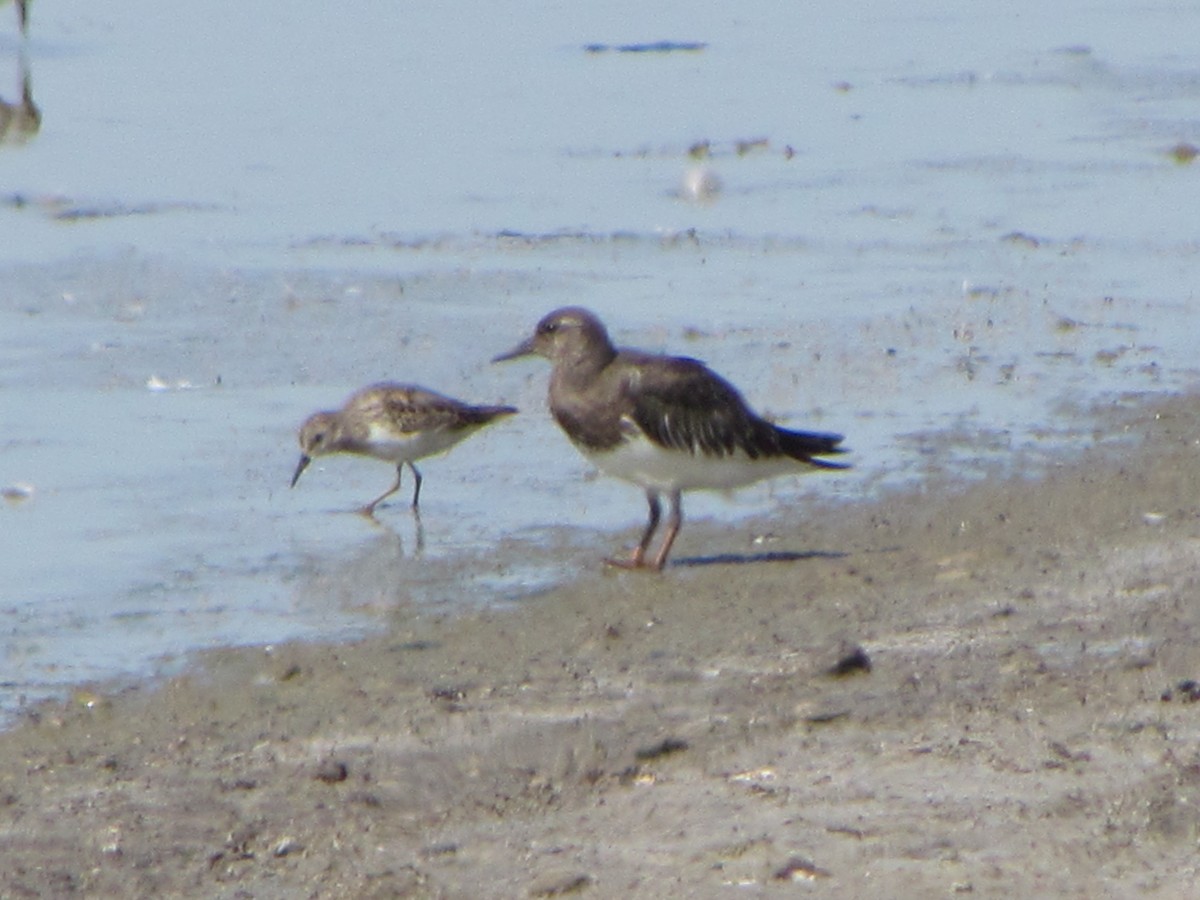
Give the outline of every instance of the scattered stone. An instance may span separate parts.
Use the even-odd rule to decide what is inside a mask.
[[[1176,163],[1181,165],[1185,165],[1189,164],[1200,154],[1200,150],[1194,145],[1187,142],[1180,142],[1170,149],[1169,154]]]
[[[529,889],[530,897],[556,897],[578,892],[590,886],[593,880],[591,876],[585,873],[573,872],[566,872],[559,870],[545,873],[534,880]]]
[[[654,774],[643,769],[637,765],[632,765],[618,773],[618,783],[624,787],[637,786],[646,786],[653,785],[657,779]]]
[[[855,645],[846,652],[827,670],[827,674],[833,677],[844,677],[861,673],[869,673],[872,669],[872,663],[867,653],[861,646]]]
[[[1068,316],[1060,316],[1055,325],[1055,330],[1062,332],[1068,332],[1076,330],[1083,326],[1083,323]]]
[[[639,749],[635,753],[635,758],[640,761],[648,761],[689,749],[689,744],[683,739],[668,737],[656,744]]]
[[[1057,759],[1047,762],[1047,767],[1054,767],[1058,761],[1077,763],[1091,761],[1091,754],[1085,751],[1074,752],[1064,744],[1058,741],[1051,741],[1048,747]]]
[[[21,504],[33,498],[35,490],[34,485],[24,482],[17,482],[0,489],[0,496],[7,502],[13,505]]]
[[[755,150],[764,149],[769,148],[770,141],[766,138],[755,138],[751,139],[741,139],[735,142],[735,148],[738,156],[743,156]]]
[[[1031,249],[1037,249],[1041,244],[1040,239],[1032,235],[1018,231],[1013,231],[1002,236],[1000,240],[1009,243],[1025,247]]]
[[[831,877],[831,873],[818,867],[810,861],[802,857],[796,856],[791,858],[779,869],[774,873],[773,879],[783,881],[814,881],[818,879]]]
[[[804,720],[807,724],[814,725],[821,725],[830,724],[850,716],[849,710],[843,709],[838,709],[814,713],[805,717]]]
[[[1164,691],[1160,698],[1163,702],[1170,702],[1176,699],[1176,692],[1178,692],[1178,699],[1184,703],[1192,703],[1200,701],[1200,682],[1190,679],[1178,681],[1174,689],[1169,688]]]
[[[431,689],[428,693],[429,699],[445,712],[455,713],[464,711],[466,707],[464,703],[467,697],[467,692],[465,688],[450,686]]]
[[[304,845],[294,838],[289,836],[285,836],[278,841],[272,849],[273,857],[281,858],[297,852],[303,851]]]
[[[348,777],[348,766],[342,761],[329,759],[322,762],[317,768],[313,777],[318,780],[328,784],[344,782]]]

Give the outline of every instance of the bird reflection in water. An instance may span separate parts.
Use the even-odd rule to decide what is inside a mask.
[[[16,0],[15,4],[18,20],[18,25],[22,36],[27,35],[28,25],[28,0]],[[3,0],[0,0],[1,5]]]

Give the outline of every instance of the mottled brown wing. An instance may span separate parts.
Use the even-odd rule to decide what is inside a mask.
[[[443,430],[454,427],[459,423],[461,416],[453,401],[429,395],[399,395],[393,394],[387,396],[383,402],[387,414],[400,430],[406,432]]]
[[[446,396],[421,388],[410,386],[381,385],[379,390],[373,392],[370,402],[378,404],[389,419],[401,430],[407,432],[449,430],[483,425],[500,415],[510,414],[516,411],[513,407],[493,406],[474,407]]]

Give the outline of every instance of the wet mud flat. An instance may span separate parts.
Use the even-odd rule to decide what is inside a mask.
[[[303,644],[207,652],[189,672],[158,684],[81,688],[69,703],[45,703],[0,737],[0,894],[7,896],[293,896],[414,897],[819,895],[843,897],[1012,896],[1187,896],[1196,883],[1200,832],[1200,602],[1200,397],[1188,396],[1125,404],[1096,419],[1093,443],[1035,475],[935,484],[762,524],[775,538],[760,555],[687,556],[721,538],[721,522],[690,526],[678,563],[661,576],[593,570],[514,609],[445,616],[398,610],[387,633],[339,647]]]

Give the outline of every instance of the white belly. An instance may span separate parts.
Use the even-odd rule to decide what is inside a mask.
[[[438,430],[411,432],[399,432],[372,424],[369,434],[370,455],[383,460],[395,463],[411,462],[443,452],[462,440],[470,433],[471,429]]]
[[[662,448],[642,437],[623,442],[614,451],[587,454],[588,458],[605,474],[635,483],[643,487],[663,491],[710,489],[727,490],[748,485],[761,480],[785,474],[802,474],[806,467],[787,457],[753,459],[740,452],[725,457],[713,457]]]

